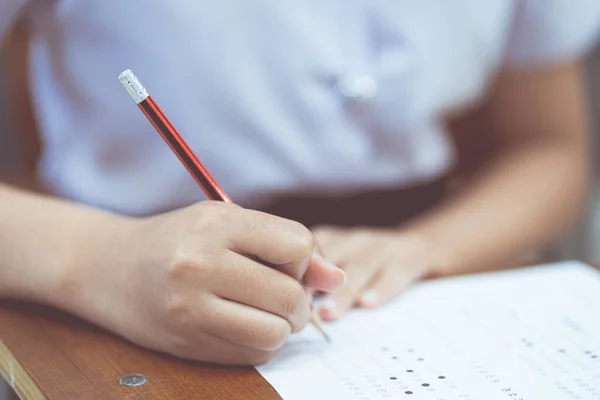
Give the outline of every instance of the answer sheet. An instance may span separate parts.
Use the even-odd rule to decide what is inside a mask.
[[[294,335],[268,364],[256,368],[285,400],[308,399],[372,400],[376,399],[479,400],[600,400],[600,272],[576,261],[517,270],[452,278],[416,284],[391,304],[378,310],[354,310],[340,321],[324,325],[332,339],[330,344],[311,326]]]

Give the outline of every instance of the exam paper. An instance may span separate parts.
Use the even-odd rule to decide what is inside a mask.
[[[333,343],[328,344],[318,332],[310,326],[290,339],[271,361],[257,369],[285,400],[347,399],[352,400],[394,399],[547,400],[600,400],[600,273],[583,264],[569,262],[511,271],[453,278],[419,283],[387,307],[376,310],[355,310],[340,321],[325,325]]]

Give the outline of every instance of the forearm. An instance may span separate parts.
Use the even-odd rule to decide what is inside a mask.
[[[12,188],[0,183],[0,298],[10,298],[47,303],[58,306],[63,306],[61,292],[68,290],[70,277],[76,265],[91,254],[85,254],[101,247],[104,235],[99,234],[105,225],[109,225],[115,217],[105,212]]]
[[[583,206],[589,178],[589,159],[584,144],[575,141],[567,143],[556,140],[547,140],[516,147],[502,152],[489,162],[487,167],[465,184],[458,195],[424,218],[416,222],[412,228],[421,233],[433,244],[432,250],[439,258],[433,275],[441,275],[474,272],[506,267],[519,262],[529,253],[536,251],[553,242],[575,222]]]

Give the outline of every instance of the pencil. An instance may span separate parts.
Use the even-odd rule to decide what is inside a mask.
[[[149,95],[147,91],[130,69],[124,71],[119,75],[118,80],[127,92],[178,158],[205,193],[209,199],[221,201],[228,203],[234,203],[231,199],[225,192],[187,143],[164,113],[154,99]],[[325,331],[319,318],[317,313],[311,305],[311,323],[323,336],[327,342],[330,342],[330,338]]]

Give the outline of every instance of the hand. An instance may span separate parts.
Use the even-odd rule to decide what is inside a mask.
[[[311,297],[308,293],[309,289],[329,291],[337,289],[345,280],[343,271],[327,262],[316,253],[313,237],[310,231],[298,223],[259,212],[246,210],[235,205],[209,201],[158,216],[120,223],[107,234],[116,237],[111,245],[87,256],[97,260],[76,272],[70,290],[77,313],[142,346],[190,359],[223,364],[260,364],[269,360],[274,351],[282,346],[290,333],[300,331],[309,322]]]
[[[413,282],[426,276],[435,265],[434,258],[435,249],[431,248],[425,240],[416,234],[402,233],[398,231],[377,229],[341,229],[330,227],[321,227],[314,230],[318,246],[328,260],[343,268],[347,274],[347,283],[342,287],[333,293],[326,295],[320,307],[320,316],[325,320],[334,320],[339,318],[353,306],[372,308],[380,306],[391,300]]]

